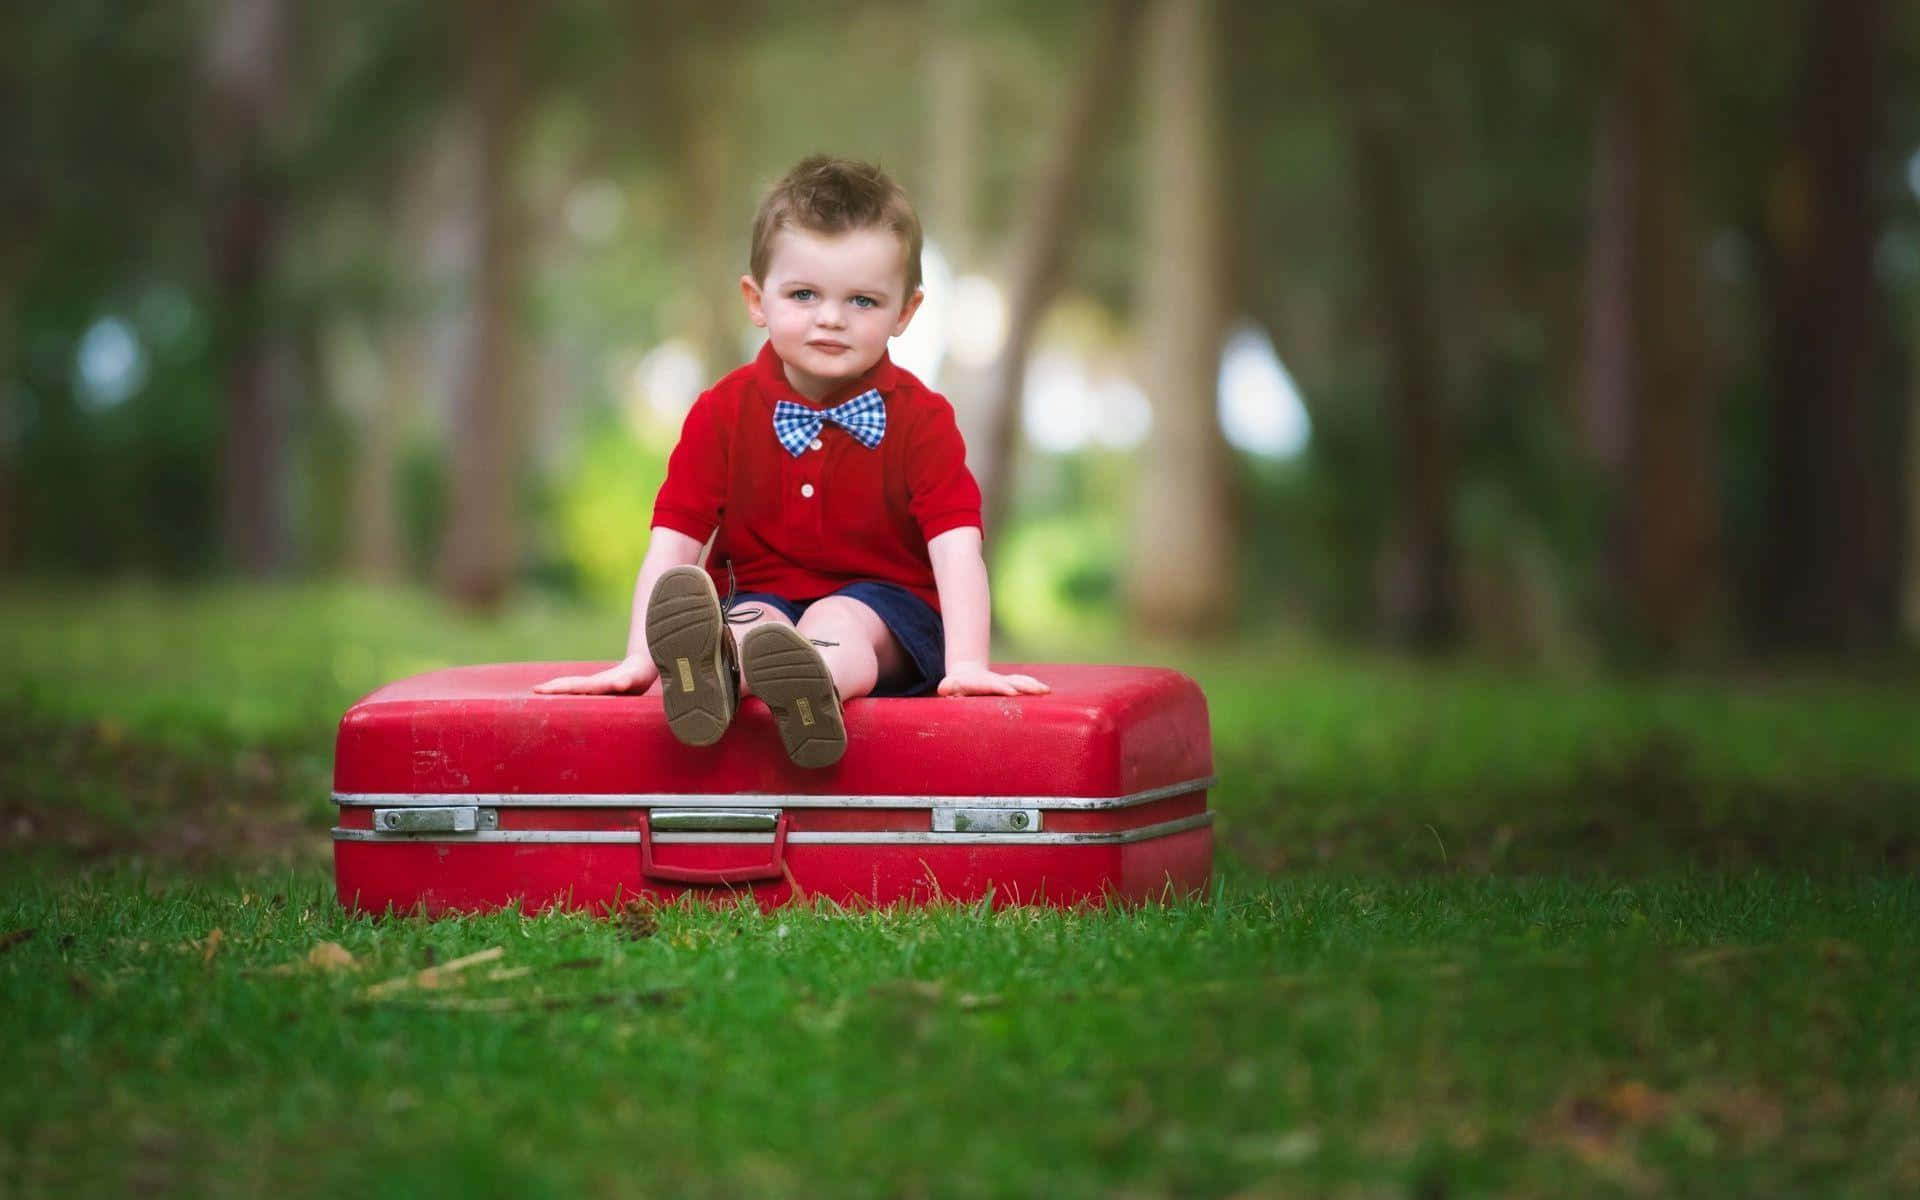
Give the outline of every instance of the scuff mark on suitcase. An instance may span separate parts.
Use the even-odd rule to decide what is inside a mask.
[[[420,749],[414,751],[412,757],[413,772],[417,779],[444,779],[446,788],[455,789],[467,786],[470,781],[468,775],[453,765],[453,761],[447,753],[439,749]]]

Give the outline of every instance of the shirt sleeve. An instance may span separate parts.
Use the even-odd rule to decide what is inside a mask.
[[[701,394],[687,414],[679,440],[669,457],[666,477],[656,497],[651,526],[668,528],[704,542],[718,525],[724,505],[728,475],[726,429],[731,423],[722,419],[723,401],[712,391]]]
[[[979,486],[965,463],[965,445],[959,432],[950,403],[937,395],[929,397],[927,409],[913,430],[910,446],[909,478],[910,510],[926,542],[957,527],[982,527],[982,498]]]

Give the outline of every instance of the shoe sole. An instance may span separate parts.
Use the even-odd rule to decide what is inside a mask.
[[[721,738],[734,716],[735,704],[722,645],[726,632],[717,592],[708,574],[700,568],[674,568],[661,576],[650,595],[646,623],[647,648],[660,673],[662,700],[668,725],[675,738],[690,746],[709,746]]]
[[[741,647],[741,668],[749,688],[767,704],[773,715],[788,757],[798,766],[817,769],[835,764],[845,752],[847,740],[838,692],[820,654],[805,637],[786,625],[770,624],[752,629]]]

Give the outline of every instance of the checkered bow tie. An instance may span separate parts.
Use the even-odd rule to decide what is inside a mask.
[[[832,408],[818,411],[784,399],[776,402],[773,419],[775,434],[782,446],[795,456],[803,454],[818,436],[827,421],[844,428],[863,445],[870,449],[879,445],[885,432],[886,416],[882,394],[876,389],[870,389]]]

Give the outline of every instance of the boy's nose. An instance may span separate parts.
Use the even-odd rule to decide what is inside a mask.
[[[831,302],[827,302],[820,305],[816,311],[818,324],[838,328],[843,322],[843,316],[840,306]]]

